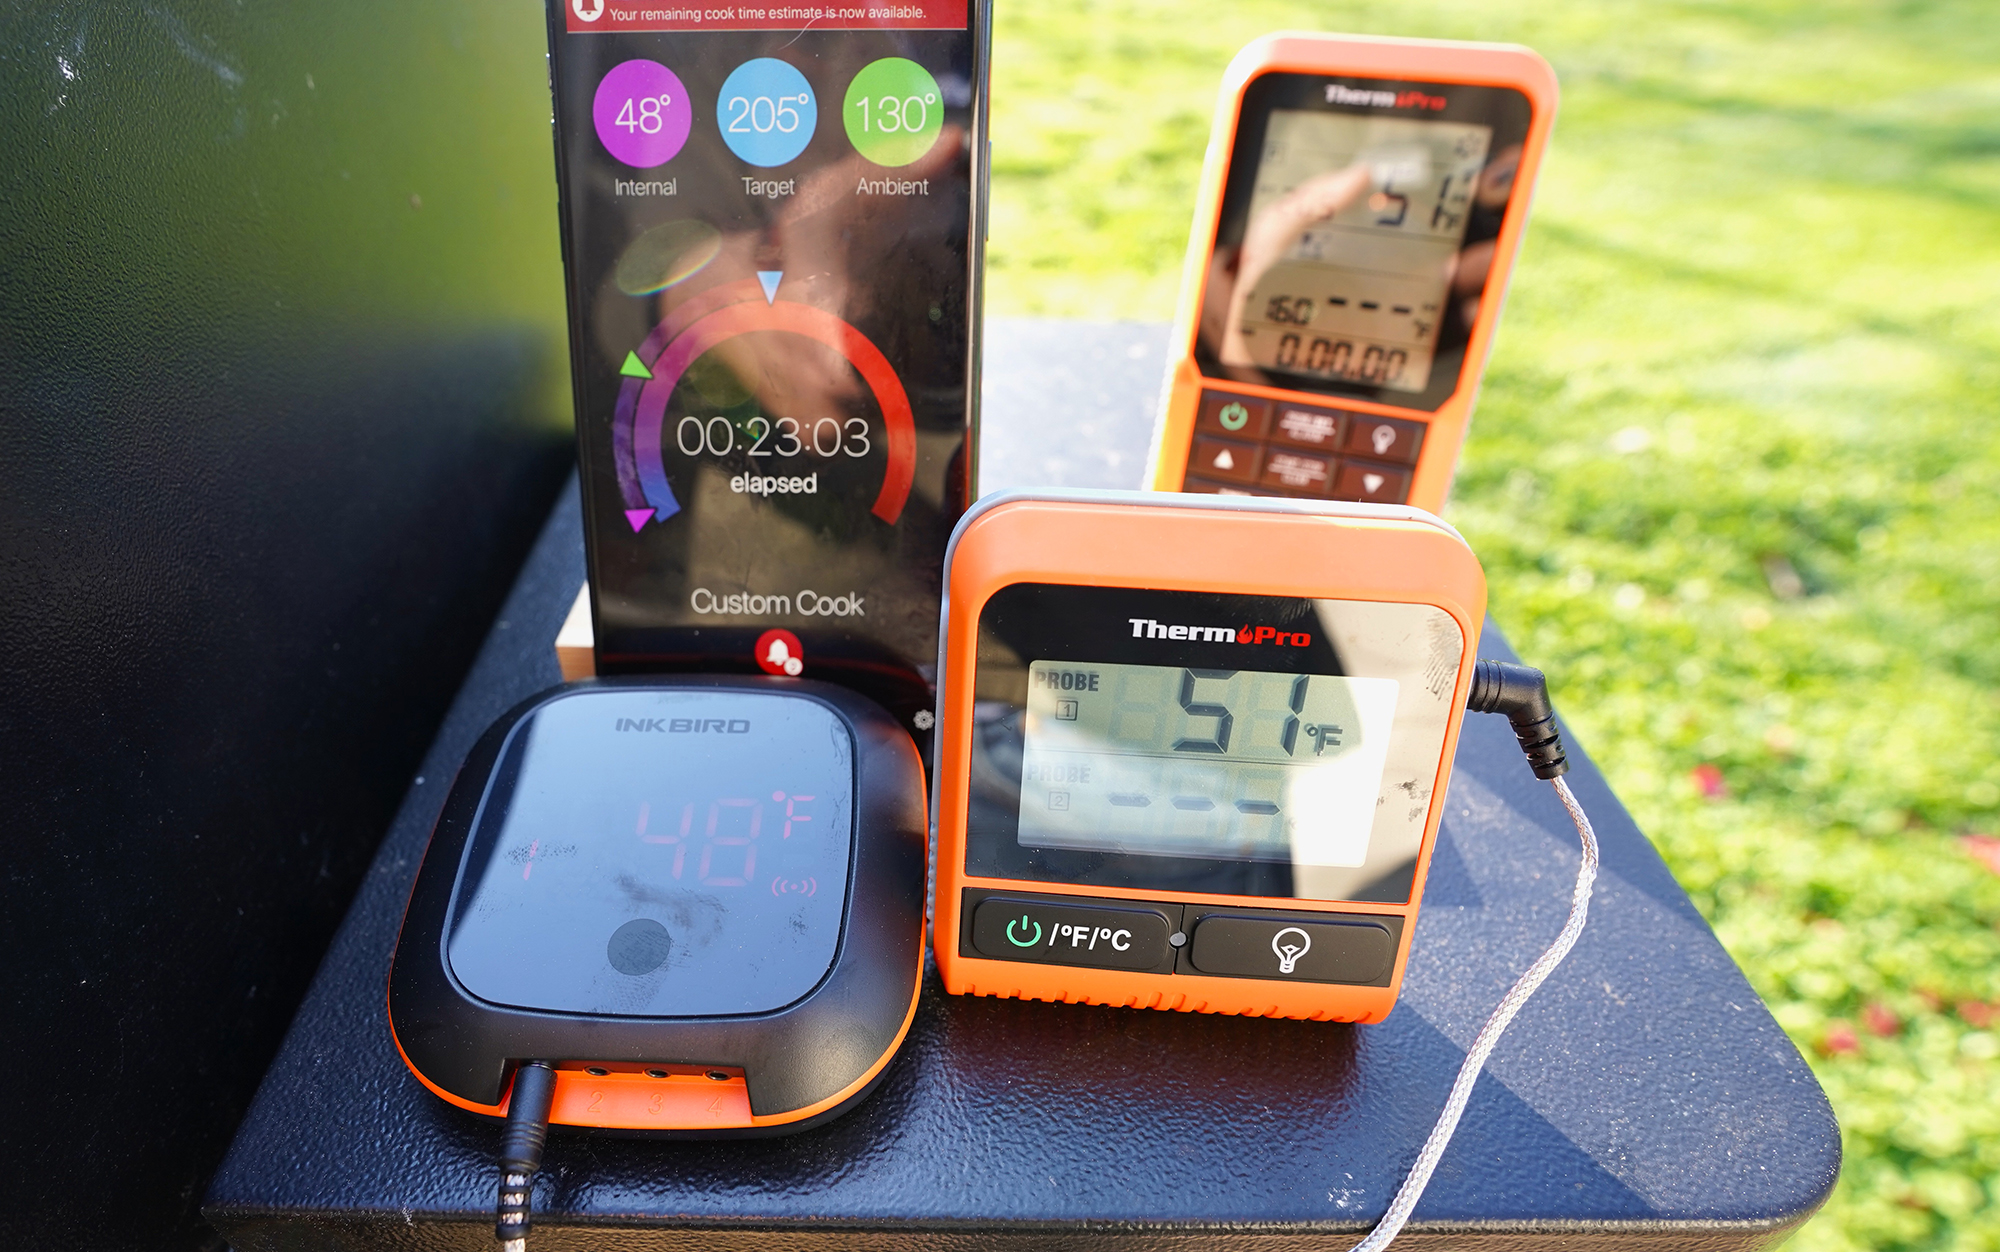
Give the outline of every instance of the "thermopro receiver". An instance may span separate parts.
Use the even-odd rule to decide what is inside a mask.
[[[513,709],[484,734],[455,781],[431,839],[403,923],[389,984],[389,1017],[402,1058],[425,1087],[461,1109],[506,1115],[515,1074],[533,1060],[554,1068],[550,1122],[695,1137],[789,1134],[838,1115],[867,1093],[899,1046],[914,1015],[923,960],[924,776],[913,743],[883,710],[842,688],[791,679],[689,677],[599,680],[546,691]]]
[[[1558,86],[1549,65],[1526,47],[1304,34],[1259,38],[1237,55],[1225,75],[1204,168],[1173,337],[1173,364],[1155,437],[1148,482],[1155,490],[1279,496],[1442,507],[1496,327],[1556,109]]]
[[[938,833],[935,954],[947,991],[1151,1008],[1372,1022],[1387,1015],[1397,997],[1469,688],[1487,591],[1481,566],[1456,531],[1432,515],[1402,507],[1134,493],[993,496],[967,514],[947,551],[935,800]]]

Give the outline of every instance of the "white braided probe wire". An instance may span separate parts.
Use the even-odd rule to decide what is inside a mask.
[[[1454,1133],[1477,1080],[1500,1037],[1521,1008],[1574,947],[1584,927],[1599,860],[1599,848],[1592,825],[1563,777],[1556,777],[1552,783],[1578,830],[1583,854],[1566,923],[1554,942],[1522,975],[1497,1006],[1472,1043],[1438,1119],[1380,1223],[1350,1252],[1380,1252],[1399,1234],[1425,1190]]]

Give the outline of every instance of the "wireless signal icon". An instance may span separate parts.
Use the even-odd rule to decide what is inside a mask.
[[[798,880],[792,880],[773,878],[771,889],[773,896],[800,895],[811,897],[816,895],[817,883],[815,878],[808,877]]]

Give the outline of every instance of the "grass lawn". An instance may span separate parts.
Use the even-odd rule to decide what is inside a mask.
[[[1564,714],[1818,1072],[1845,1128],[1846,1164],[1837,1194],[1792,1246],[1813,1249],[2000,1249],[2000,842],[2000,669],[2000,77],[2000,16],[1988,0],[1924,3],[1352,3],[997,0],[990,314],[1161,321],[1170,316],[1216,80],[1233,50],[1260,32],[1296,28],[1523,41],[1553,61],[1566,93],[1550,160],[1450,512],[1487,563],[1494,613],[1525,657],[1549,670]]]

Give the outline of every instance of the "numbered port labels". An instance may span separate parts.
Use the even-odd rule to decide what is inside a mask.
[[[727,77],[718,96],[717,118],[725,143],[736,156],[752,165],[769,168],[789,163],[803,153],[815,130],[817,118],[815,97],[805,77],[789,63],[765,56],[745,62]]]
[[[651,60],[633,59],[614,67],[601,81],[594,97],[593,116],[595,131],[607,151],[620,162],[636,168],[654,168],[670,161],[683,149],[692,128],[692,109],[680,78],[664,66]]]
[[[929,151],[942,131],[943,113],[939,88],[935,78],[922,66],[906,58],[892,57],[874,61],[857,74],[847,90],[842,116],[850,142],[863,157],[878,166],[899,167],[913,163]]]

